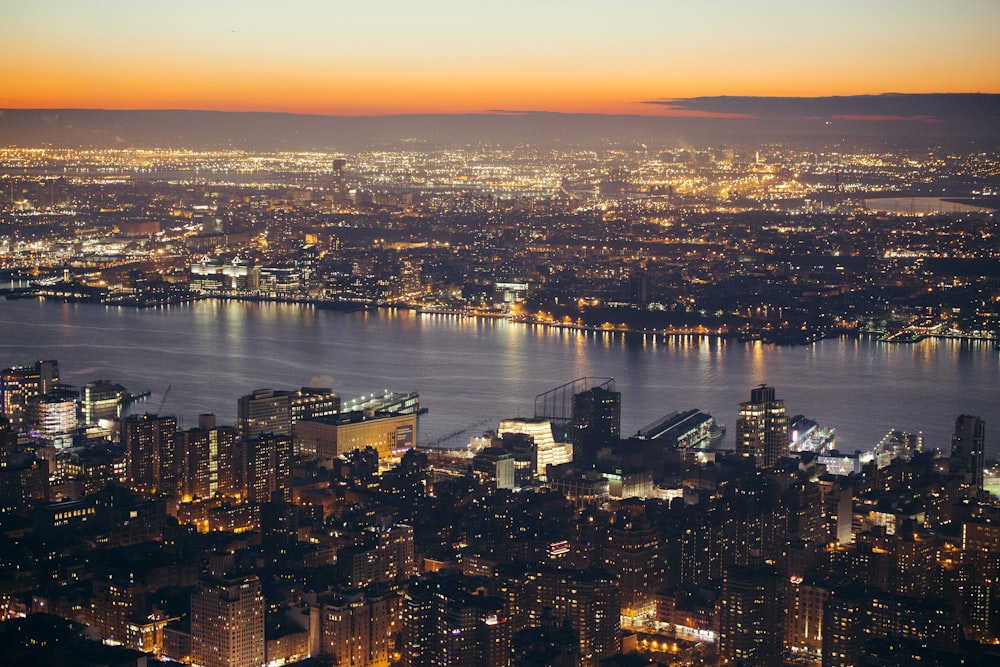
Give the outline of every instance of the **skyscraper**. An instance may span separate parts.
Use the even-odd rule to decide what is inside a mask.
[[[191,663],[207,667],[260,667],[265,661],[264,618],[264,600],[261,589],[261,583],[256,575],[223,579],[210,579],[203,582],[200,590],[191,595],[190,619],[191,625]]]
[[[782,664],[784,633],[784,579],[772,568],[756,568],[741,566],[734,566],[725,570],[720,611],[720,634],[719,649],[722,664],[767,667]]]
[[[180,461],[176,451],[176,418],[172,416],[161,416],[150,414],[131,415],[124,421],[122,429],[122,440],[126,453],[126,464],[128,483],[137,490],[148,492],[162,491],[173,494],[179,493],[180,471]]]
[[[971,490],[982,491],[984,478],[985,421],[976,416],[962,415],[957,418],[954,433],[952,437],[952,448],[951,453],[953,464],[965,475],[965,479]]]
[[[241,490],[241,482],[235,478],[239,465],[238,433],[234,427],[216,427],[215,415],[199,415],[199,428],[176,433],[178,455],[181,459],[182,492],[187,496],[205,499],[223,495],[229,495]]]
[[[620,437],[621,393],[598,386],[590,389],[576,394],[573,399],[572,425],[573,461],[579,464],[588,464],[596,460],[598,451],[605,447],[611,447]]]
[[[738,415],[736,446],[737,452],[748,457],[753,457],[757,468],[771,468],[788,450],[788,418],[785,412],[784,401],[775,398],[775,388],[762,385],[751,391],[750,401],[741,403]]]

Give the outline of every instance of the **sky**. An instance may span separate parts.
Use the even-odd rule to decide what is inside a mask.
[[[575,0],[169,0],[0,0],[0,108],[191,109],[233,111],[272,111],[328,115],[373,115],[515,111],[663,115],[692,113],[649,102],[715,95],[805,97],[899,93],[1000,93],[1000,3],[996,0]]]

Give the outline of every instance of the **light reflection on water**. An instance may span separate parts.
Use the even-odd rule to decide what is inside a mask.
[[[988,422],[987,448],[992,454],[1000,450],[996,427],[1000,422],[998,352],[989,344],[929,339],[914,345],[891,345],[856,339],[828,340],[806,346],[778,347],[691,335],[671,337],[571,330],[403,311],[341,313],[291,305],[207,301],[152,310],[26,300],[0,303],[0,363],[7,366],[45,358],[58,358],[64,380],[77,386],[100,378],[119,382],[136,391],[152,389],[152,398],[142,409],[156,409],[168,385],[172,387],[163,411],[178,414],[190,428],[200,412],[216,412],[221,424],[235,421],[237,396],[261,387],[290,388],[325,380],[344,398],[380,390],[419,391],[429,414],[421,418],[421,442],[490,418],[532,415],[534,395],[582,376],[614,377],[623,397],[622,434],[630,434],[666,413],[695,407],[708,411],[729,428],[724,444],[732,442],[737,406],[758,383],[775,385],[790,414],[803,414],[837,430],[840,449],[868,448],[891,428],[925,432],[927,445],[948,448],[955,417],[962,413],[978,414]]]

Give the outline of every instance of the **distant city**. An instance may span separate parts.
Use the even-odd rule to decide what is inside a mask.
[[[697,407],[664,415],[630,437],[621,433],[622,396],[612,378],[582,377],[537,395],[532,416],[506,415],[452,449],[419,444],[419,390],[342,398],[328,386],[234,388],[235,425],[205,413],[188,429],[147,390],[96,377],[79,388],[62,383],[59,359],[12,358],[0,373],[0,643],[11,664],[396,667],[443,666],[815,665],[988,665],[1000,660],[1000,506],[983,416],[955,413],[950,446],[924,445],[922,434],[893,430],[865,450],[839,451],[834,429],[786,411],[782,386],[746,386],[728,448],[719,444],[728,427]],[[864,336],[891,346],[915,346],[928,337],[961,339],[992,350],[1000,340],[1000,160],[995,151],[746,144],[667,148],[617,144],[596,148],[477,145],[419,149],[406,143],[360,152],[256,152],[232,150],[0,148],[0,293],[5,300],[36,299],[162,309],[203,299],[279,302],[340,311],[383,309],[616,334],[691,335],[787,346]]]
[[[151,307],[209,297],[306,302],[334,308],[402,307],[587,329],[722,335],[790,344],[867,331],[902,343],[937,336],[995,340],[1000,329],[1000,263],[997,256],[998,161],[995,153],[814,151],[776,145],[650,150],[642,146],[589,150],[479,147],[418,151],[405,148],[347,155],[139,150],[1,149],[0,168],[3,173],[0,286],[8,298],[40,296]]]

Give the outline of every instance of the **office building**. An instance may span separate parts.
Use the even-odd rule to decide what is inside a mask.
[[[238,427],[243,438],[252,439],[266,433],[296,437],[296,425],[299,421],[336,415],[340,410],[340,398],[329,389],[304,387],[298,390],[286,391],[266,388],[256,390],[251,394],[240,397],[238,401]]]
[[[74,396],[59,396],[54,393],[40,396],[30,400],[27,407],[28,423],[28,431],[30,436],[46,442],[59,449],[71,447],[78,428],[77,413],[77,402]]]
[[[515,485],[515,464],[514,455],[501,448],[491,447],[483,450],[476,454],[472,462],[474,476],[479,482],[491,490],[504,489],[513,489]]]
[[[340,457],[357,450],[364,450],[369,447],[377,451],[380,461],[396,459],[416,444],[417,417],[415,413],[395,415],[362,411],[352,411],[333,416],[303,420],[296,425],[302,453],[324,459]]]
[[[502,440],[505,448],[510,448],[517,462],[530,462],[530,471],[533,476],[545,482],[548,467],[570,463],[573,459],[573,446],[571,442],[556,442],[550,420],[542,418],[515,418],[500,421],[497,431],[498,438]],[[508,438],[513,435],[524,435],[528,440]],[[526,447],[528,451],[518,451]]]
[[[81,392],[81,420],[84,425],[89,426],[97,425],[103,422],[112,422],[121,417],[123,400],[128,391],[120,385],[114,384],[104,380],[85,384]]]
[[[784,400],[775,399],[775,388],[762,385],[751,391],[751,401],[740,403],[737,424],[736,446],[737,452],[747,457],[752,457],[757,468],[770,468],[783,456],[787,455],[789,446],[788,427],[788,418],[785,412]]]

